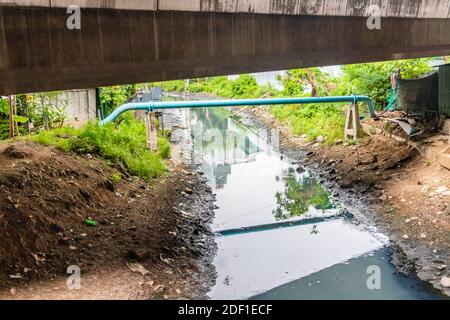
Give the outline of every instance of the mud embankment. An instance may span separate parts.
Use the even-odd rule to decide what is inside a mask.
[[[82,158],[28,142],[16,142],[0,144],[0,184],[2,188],[0,199],[0,299],[105,299],[196,298],[204,296],[213,280],[213,268],[211,263],[215,248],[210,222],[213,217],[213,206],[214,198],[204,178],[191,172],[186,166],[169,164],[171,172],[149,184],[138,178],[122,173],[124,179],[116,184],[111,181],[112,175],[122,168],[114,168],[95,158]],[[81,271],[81,290],[69,290],[66,285],[68,266],[78,266]],[[85,222],[94,221],[94,225]]]
[[[239,114],[262,123],[267,127],[277,129],[280,134],[280,149],[300,166],[307,166],[318,176],[322,184],[332,192],[333,196],[360,220],[373,224],[390,237],[394,250],[393,261],[401,272],[407,273],[414,272],[423,280],[427,281],[435,288],[450,296],[449,280],[450,274],[449,264],[450,260],[450,175],[448,170],[436,164],[425,160],[410,146],[380,134],[364,138],[356,144],[349,145],[340,141],[331,146],[325,146],[318,142],[307,142],[305,138],[293,136],[287,124],[281,124],[268,113],[266,108],[250,108]]]

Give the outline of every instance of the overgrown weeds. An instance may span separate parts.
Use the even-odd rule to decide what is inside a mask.
[[[165,137],[160,136],[158,140],[159,151],[153,154],[146,145],[145,123],[137,120],[130,114],[122,116],[118,123],[113,123],[101,126],[97,123],[90,123],[81,129],[77,129],[69,127],[64,127],[48,131],[42,131],[31,139],[35,142],[46,145],[52,145],[65,152],[74,152],[81,155],[91,154],[100,156],[113,164],[123,164],[130,174],[138,176],[148,180],[159,176],[166,170],[162,160],[167,159],[170,155],[170,145],[168,141]]]

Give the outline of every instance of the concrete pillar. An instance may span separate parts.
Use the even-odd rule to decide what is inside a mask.
[[[361,126],[360,122],[359,109],[357,103],[355,103],[350,105],[347,111],[345,129],[344,135],[346,139],[356,139],[360,136]]]

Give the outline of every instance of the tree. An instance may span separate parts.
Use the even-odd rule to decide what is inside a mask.
[[[303,69],[297,69],[286,71],[284,75],[278,77],[278,79],[284,87],[283,94],[287,96],[301,96],[306,94],[314,97],[327,95],[329,90],[334,87],[333,79],[327,74],[318,68],[307,68]]]
[[[136,85],[125,85],[121,86],[104,87],[100,89],[100,97],[101,109],[103,117],[107,116],[115,109],[121,105],[129,101],[136,93]]]
[[[340,80],[335,94],[344,95],[356,94],[363,95],[367,95],[373,99],[375,106],[379,109],[385,106],[391,88],[390,79],[390,75],[399,70],[401,71],[401,76],[405,79],[421,77],[429,73],[433,70],[429,63],[431,59],[411,59],[407,60],[403,60],[372,63],[347,65],[343,66],[343,76]]]

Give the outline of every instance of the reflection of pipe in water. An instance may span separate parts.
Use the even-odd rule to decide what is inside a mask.
[[[339,214],[333,216],[321,217],[317,217],[302,219],[291,221],[286,221],[267,224],[238,228],[217,231],[215,232],[217,236],[230,236],[243,234],[257,232],[267,231],[282,228],[292,227],[319,223],[340,218],[343,216],[340,212]]]

